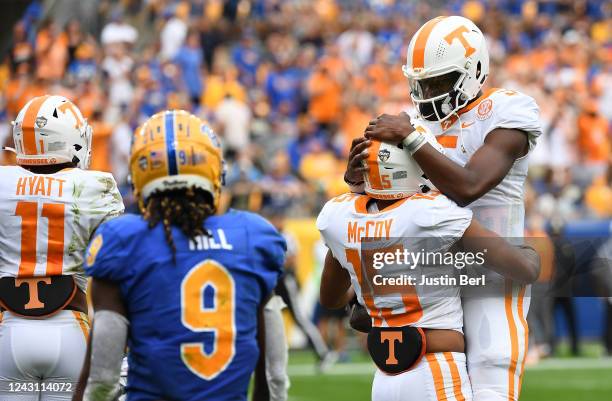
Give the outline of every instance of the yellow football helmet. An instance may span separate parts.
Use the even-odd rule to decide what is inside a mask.
[[[213,197],[215,209],[217,206],[224,177],[224,165],[221,148],[218,139],[208,123],[184,110],[170,110],[155,114],[136,130],[131,149],[130,165],[131,177],[136,197],[141,201],[145,201],[153,192],[187,188],[194,186],[210,193]]]

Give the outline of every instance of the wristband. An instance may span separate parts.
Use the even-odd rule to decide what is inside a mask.
[[[415,130],[406,137],[402,142],[404,149],[408,151],[412,155],[417,151],[427,142],[425,136],[419,131]]]

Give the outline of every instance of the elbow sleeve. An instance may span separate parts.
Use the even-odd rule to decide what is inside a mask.
[[[84,401],[113,401],[119,392],[119,383],[121,366],[127,338],[129,324],[126,318],[118,313],[106,310],[102,310],[95,313],[92,333],[91,354],[90,373],[88,378],[84,396]]]
[[[281,311],[285,306],[281,298],[275,295],[268,302],[264,308],[265,340],[265,353],[266,375],[270,396],[270,401],[286,401],[289,384],[289,379],[287,373],[288,347],[285,337],[284,326]]]

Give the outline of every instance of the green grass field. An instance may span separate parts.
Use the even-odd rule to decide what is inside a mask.
[[[612,359],[588,356],[579,358],[558,357],[548,359],[526,370],[520,401],[597,401],[612,400]],[[370,401],[371,385],[374,371],[372,363],[362,354],[352,354],[351,363],[336,364],[325,374],[316,373],[312,356],[306,352],[299,351],[290,353],[289,373],[291,380],[289,395],[289,401]]]

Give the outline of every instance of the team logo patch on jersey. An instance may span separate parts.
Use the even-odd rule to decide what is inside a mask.
[[[36,118],[35,123],[38,128],[42,128],[46,126],[47,122],[47,120],[45,117],[41,116]]]
[[[483,120],[488,119],[491,115],[492,113],[493,103],[491,99],[485,99],[478,107],[476,116],[479,120]]]
[[[383,149],[379,151],[378,156],[381,162],[385,162],[389,159],[390,155],[390,151],[386,149]]]
[[[92,241],[89,247],[87,254],[86,262],[88,266],[92,266],[95,262],[97,256],[103,244],[103,238],[101,234],[98,234]]]

